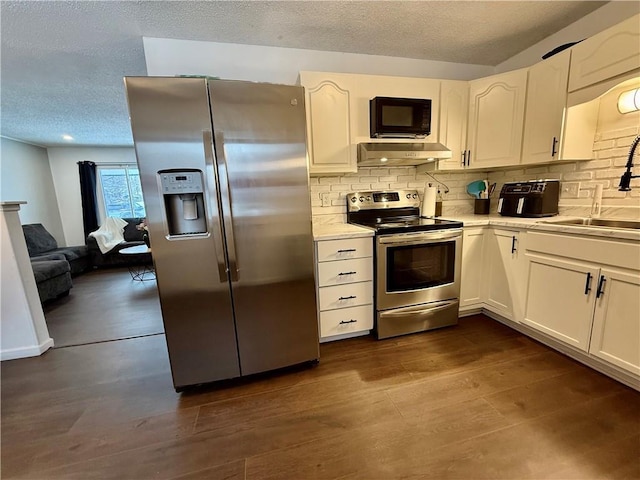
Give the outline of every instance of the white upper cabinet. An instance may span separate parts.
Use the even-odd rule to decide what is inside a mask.
[[[631,18],[595,35],[572,47],[572,54],[569,81],[569,91],[571,92],[588,86],[626,73],[632,70],[640,68],[640,15],[636,15]]]
[[[526,103],[527,107],[524,125],[522,164],[542,163],[560,159],[560,143],[563,124],[563,116],[566,105],[570,55],[569,49],[532,66],[529,71]]]
[[[515,165],[520,163],[527,82],[527,69],[522,69],[470,81],[469,99],[468,148],[466,161],[469,166],[475,168],[480,168]]]
[[[369,124],[369,102],[371,98],[378,96],[431,99],[432,116],[431,133],[427,138],[414,140],[418,142],[434,142],[438,137],[438,113],[440,109],[440,80],[420,78],[302,71],[300,75],[300,84],[305,87],[308,143],[310,161],[309,170],[311,175],[350,173],[357,171],[357,144],[363,142],[406,142],[406,139],[371,139]]]
[[[345,173],[357,171],[355,152],[350,145],[351,128],[350,91],[342,86],[333,79],[327,79],[310,72],[300,72],[301,83],[305,88],[308,144],[310,161],[309,168],[310,174],[322,174]]]
[[[452,157],[449,159],[442,159],[438,161],[438,168],[445,170],[463,169],[466,165],[467,118],[469,105],[469,83],[465,81],[454,81],[446,80],[441,82],[441,91],[439,137],[439,142],[448,147],[452,152]]]

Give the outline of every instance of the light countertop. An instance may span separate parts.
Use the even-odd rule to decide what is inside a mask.
[[[580,218],[575,216],[558,216],[538,218],[505,217],[498,214],[492,215],[445,215],[440,218],[451,220],[461,221],[465,227],[482,226],[493,226],[560,233],[602,237],[616,239],[640,241],[640,231],[634,230],[604,227],[568,225],[559,225],[550,222]],[[314,240],[326,240],[374,236],[373,230],[350,224],[338,224],[313,225]]]
[[[372,237],[374,234],[374,230],[352,224],[341,223],[337,224],[313,225],[313,232],[314,240],[328,240],[363,237]]]

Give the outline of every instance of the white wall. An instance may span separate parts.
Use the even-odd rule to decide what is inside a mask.
[[[561,45],[571,42],[579,41],[589,37],[625,20],[634,15],[640,13],[640,2],[634,1],[612,1],[554,34],[496,66],[495,72],[499,73],[529,66],[541,60],[543,55]]]
[[[94,147],[52,147],[47,150],[57,197],[58,206],[65,237],[68,245],[75,245],[84,244],[86,240],[83,227],[80,187],[77,163],[81,161],[91,161],[97,164],[104,163],[136,163],[135,149],[127,147],[114,147],[110,148]]]
[[[207,75],[228,79],[258,81],[287,84],[297,84],[299,71],[319,71],[345,73],[354,73],[466,80],[493,74],[493,67],[487,66],[370,55],[275,47],[155,38],[143,37],[148,76]]]
[[[0,265],[0,360],[7,360],[39,355],[52,346],[53,342],[49,335],[30,262],[19,215],[20,204],[0,202]]]
[[[42,223],[45,227],[56,239],[60,245],[66,245],[65,238],[58,206],[50,167],[46,149],[39,147],[0,137],[1,149],[0,178],[0,201],[8,201],[23,200],[27,202],[20,211],[20,217],[23,224],[36,223]]]

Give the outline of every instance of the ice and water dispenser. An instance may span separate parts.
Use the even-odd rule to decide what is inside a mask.
[[[199,170],[171,170],[159,172],[169,236],[176,236],[202,234],[207,232],[204,202],[203,173]]]

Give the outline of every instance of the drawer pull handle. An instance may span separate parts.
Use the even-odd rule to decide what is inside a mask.
[[[339,297],[338,301],[347,300],[354,299],[357,297],[355,296],[349,296],[347,297]]]
[[[352,275],[358,273],[354,271],[350,271],[352,272],[342,272],[337,275],[339,276]]]
[[[356,252],[356,249],[341,249],[337,251],[337,253],[341,253]]]
[[[338,323],[340,324],[346,324],[355,323],[358,321],[354,319],[351,319],[347,321],[343,320]]]

